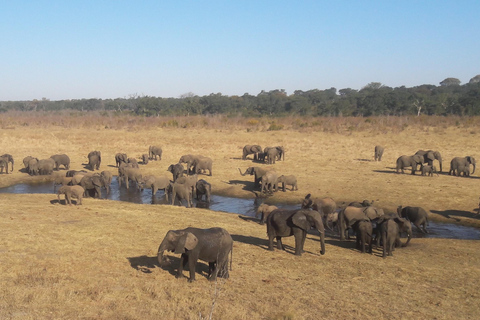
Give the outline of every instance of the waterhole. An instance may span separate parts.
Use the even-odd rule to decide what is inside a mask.
[[[200,201],[193,200],[194,206],[201,208],[207,208],[214,211],[220,211],[238,214],[249,217],[255,217],[256,209],[261,202],[256,199],[247,199],[212,195],[210,204]],[[469,227],[453,224],[434,222],[430,221],[427,227],[429,234],[425,235],[420,232],[413,225],[413,237],[441,238],[475,240],[480,240],[480,230],[473,227]],[[108,197],[103,189],[102,197],[110,200],[119,201],[124,201],[141,204],[167,205],[163,191],[159,191],[152,198],[151,189],[146,189],[140,193],[135,187],[131,187],[128,191],[125,187],[119,188],[116,176],[111,183],[111,191]],[[51,193],[54,198],[57,196],[53,194],[53,182],[43,182],[39,183],[18,184],[0,189],[0,193],[28,194],[31,193]],[[280,205],[277,207],[288,209],[299,209],[301,205]]]

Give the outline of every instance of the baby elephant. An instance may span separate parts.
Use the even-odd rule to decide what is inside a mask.
[[[422,171],[421,175],[424,176],[429,175],[427,176],[433,177],[433,175],[435,172],[438,177],[439,175],[437,171],[435,166],[425,165],[422,167]]]
[[[81,205],[84,192],[85,192],[84,188],[79,185],[67,186],[69,185],[65,185],[61,187],[60,187],[57,193],[58,200],[60,201],[60,194],[65,194],[65,198],[66,204],[71,205],[71,199],[72,197],[77,199],[77,201],[76,205]]]
[[[292,187],[291,191],[293,191],[298,190],[297,181],[296,177],[294,175],[290,175],[286,176],[285,175],[281,175],[277,180],[278,183],[282,183],[282,187],[284,192],[286,191],[286,185],[291,185]]]
[[[364,219],[366,220],[361,220],[356,222],[353,227],[356,233],[356,248],[360,250],[363,253],[367,252],[366,251],[366,247],[368,244],[368,252],[372,254],[372,239],[373,229],[371,221],[368,219]]]

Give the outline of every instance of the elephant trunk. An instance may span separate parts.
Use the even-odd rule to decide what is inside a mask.
[[[248,172],[242,173],[239,167],[238,169],[239,171],[242,176],[245,176],[247,173]]]
[[[442,160],[439,160],[439,165],[440,173],[442,173]]]
[[[410,241],[411,239],[411,232],[408,232],[407,235],[407,239],[406,243],[402,245],[402,247],[406,247]]]
[[[471,174],[474,174],[476,166],[476,164],[475,163],[471,164],[473,165],[473,170]]]
[[[325,231],[323,230],[319,230],[320,234],[320,238],[321,246],[320,254],[323,255],[325,254]]]
[[[166,263],[164,255],[165,247],[166,247],[165,242],[165,238],[160,245],[158,251],[157,257],[160,267],[162,267],[166,265]]]

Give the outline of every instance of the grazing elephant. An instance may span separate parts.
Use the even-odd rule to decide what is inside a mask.
[[[273,241],[275,237],[277,241],[277,249],[284,250],[284,249],[281,239],[283,237],[295,236],[295,255],[300,255],[302,254],[306,237],[308,231],[313,227],[319,232],[320,236],[321,254],[325,254],[325,232],[324,227],[320,213],[318,211],[301,209],[299,210],[287,210],[277,209],[270,213],[266,220],[267,226],[267,232],[269,240],[269,250],[273,251]]]
[[[142,191],[147,188],[150,188],[152,193],[152,197],[155,195],[158,190],[163,190],[167,201],[169,200],[168,195],[168,191],[170,183],[170,181],[167,177],[163,176],[157,176],[149,175],[143,177],[139,184],[140,191]]]
[[[189,190],[191,190],[192,195],[192,199],[196,191],[195,189],[198,178],[197,174],[193,174],[195,175],[184,176],[180,177],[175,181],[176,183],[185,184]]]
[[[397,211],[397,212],[399,216],[408,220],[412,223],[423,233],[429,233],[426,229],[426,225],[428,225],[428,215],[425,209],[424,209],[420,207],[412,207],[408,206],[406,207],[398,206]]]
[[[54,154],[56,155],[52,155],[50,158],[54,160],[55,164],[55,170],[59,171],[59,166],[62,165],[64,166],[65,170],[69,170],[70,166],[70,159],[68,155],[64,154]]]
[[[452,175],[460,176],[463,171],[465,177],[465,174],[469,169],[470,164],[473,165],[473,169],[472,174],[474,174],[476,166],[476,162],[474,157],[469,156],[465,156],[467,157],[456,157],[451,160],[450,169],[449,174]],[[465,169],[465,167],[468,167],[468,170]]]
[[[419,155],[415,155],[411,156],[402,155],[397,159],[396,164],[396,173],[399,173],[400,169],[403,175],[404,171],[404,168],[409,167],[413,168],[411,174],[414,175],[418,164],[422,169],[423,163],[423,157]]]
[[[353,226],[356,236],[356,248],[360,250],[362,253],[366,253],[366,245],[370,246],[369,247],[367,252],[372,253],[373,239],[372,241],[373,231],[372,222],[368,219],[363,219],[365,220],[360,220],[356,222]]]
[[[85,196],[88,196],[92,191],[94,199],[95,198],[101,198],[101,189],[104,187],[109,195],[110,191],[110,187],[107,183],[106,179],[103,176],[96,174],[92,175],[88,175],[84,176],[80,182],[80,186],[85,190]]]
[[[149,158],[152,160],[157,160],[157,156],[158,156],[160,161],[162,158],[162,148],[159,146],[150,146],[149,149]]]
[[[381,145],[377,145],[375,146],[374,155],[375,161],[381,161],[382,156],[383,156],[384,151],[384,147],[380,146]]]
[[[174,182],[175,183],[170,183],[169,189],[171,190],[172,195],[171,204],[174,205],[175,203],[175,199],[177,199],[179,203],[179,205],[182,205],[182,200],[186,200],[186,207],[189,208],[193,206],[191,188],[189,187],[185,184]]]
[[[302,209],[306,209],[311,208],[316,211],[320,212],[324,221],[327,216],[327,215],[332,214],[336,211],[337,207],[336,203],[333,199],[329,197],[311,199],[311,194],[307,194],[301,205]]]
[[[92,171],[96,170],[100,170],[99,169],[101,162],[101,152],[99,151],[91,151],[87,156],[89,163],[88,161],[88,165]]]
[[[71,199],[76,197],[77,201],[76,205],[82,205],[82,201],[83,195],[85,191],[83,187],[79,185],[72,186],[64,185],[60,187],[57,193],[57,197],[60,202],[60,194],[65,194],[65,203],[72,206]]]
[[[252,154],[254,154],[254,160],[258,160],[258,154],[262,152],[262,150],[261,146],[257,145],[245,145],[243,149],[242,161],[247,159],[247,155]]]
[[[273,205],[263,204],[262,204],[257,208],[256,215],[255,217],[258,218],[256,219],[260,218],[260,224],[264,224],[271,212],[278,209],[278,207]]]
[[[347,206],[347,207],[341,210],[338,215],[338,222],[340,237],[341,240],[345,240],[345,236],[349,229],[353,227],[353,226],[357,221],[366,220],[364,219],[372,220],[383,215],[384,213],[383,209],[376,208],[372,206],[361,208]]]
[[[53,172],[55,166],[55,162],[53,159],[49,158],[50,159],[42,159],[37,162],[37,167],[39,176],[40,175],[51,175]]]
[[[127,163],[128,157],[126,153],[116,153],[115,157],[116,167],[118,167],[123,163]]]
[[[438,177],[439,175],[437,171],[435,166],[428,165],[424,165],[422,168],[422,174],[420,175],[424,176],[429,175],[427,176],[433,177],[434,172]]]
[[[207,278],[211,281],[215,281],[217,277],[225,278],[229,278],[228,261],[228,255],[231,254],[230,265],[231,270],[232,260],[233,240],[228,231],[222,228],[218,228],[202,229],[190,227],[182,230],[172,230],[168,231],[159,247],[157,256],[160,266],[164,266],[165,262],[164,251],[167,250],[177,254],[181,254],[180,262],[176,277],[180,278],[184,277],[183,272],[183,268],[188,265],[190,275],[188,282],[195,282],[195,271],[197,260],[199,259],[209,264],[209,272]]]
[[[142,157],[142,162],[144,165],[148,164],[149,160],[149,158],[148,154],[142,154],[141,159]]]
[[[172,164],[168,167],[167,171],[171,172],[173,176],[173,182],[175,182],[178,178],[183,176],[184,174],[184,168],[182,164],[180,163],[176,163],[178,164]]]
[[[262,188],[260,192],[274,194],[272,193],[278,191],[278,176],[276,172],[272,170],[266,173],[266,174],[262,176],[261,180]]]
[[[245,173],[242,173],[240,169],[241,168],[238,168],[240,172],[241,175],[244,176],[248,174],[251,175],[255,175],[254,184],[254,188],[256,188],[260,187],[260,183],[263,176],[268,172],[274,170],[269,170],[264,168],[258,167],[250,167],[246,169]]]
[[[212,159],[208,157],[199,157],[195,159],[194,160],[192,164],[193,168],[193,173],[196,174],[203,172],[207,170],[209,171],[209,176],[212,176]]]
[[[138,162],[136,158],[129,158],[127,159],[127,163],[130,167],[135,168],[139,169],[137,168],[139,168]]]
[[[197,201],[201,201],[204,195],[205,195],[205,201],[210,204],[211,198],[211,184],[204,180],[205,179],[201,179],[196,182],[195,190],[196,188],[196,197]]]
[[[286,189],[286,185],[290,185],[292,186],[291,191],[295,191],[296,190],[298,191],[297,179],[296,176],[292,175],[288,175],[288,176],[281,175],[278,179],[277,181],[278,183],[282,183],[282,188],[285,193]]]
[[[123,180],[125,184],[127,189],[129,189],[129,181],[134,181],[137,187],[138,188],[142,179],[142,175],[141,171],[137,168],[128,167],[127,165],[123,164],[119,166],[119,175],[118,179],[119,187],[121,187],[122,180]]]
[[[423,157],[423,163],[427,163],[429,166],[433,166],[433,162],[434,160],[438,160],[439,164],[440,172],[442,172],[442,157],[440,153],[441,152],[430,150],[426,151],[422,150],[418,150],[415,154],[415,155],[419,155]]]
[[[7,163],[7,174],[8,172],[8,163],[11,163],[11,172],[13,172],[14,168],[14,160],[12,155],[8,154],[3,154],[0,158],[4,159]]]

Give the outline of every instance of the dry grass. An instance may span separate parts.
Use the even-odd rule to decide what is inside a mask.
[[[56,195],[20,195],[0,194],[0,258],[0,319],[57,319],[76,318],[99,319],[197,319],[210,315],[215,286],[199,274],[195,283],[189,284],[172,276],[178,257],[171,254],[173,265],[163,270],[157,266],[155,253],[166,231],[191,226],[203,227],[220,226],[228,230],[235,238],[233,271],[229,280],[217,283],[220,290],[213,314],[214,319],[353,319],[361,318],[474,319],[479,315],[480,245],[478,241],[435,239],[414,239],[408,248],[396,250],[394,257],[384,259],[355,251],[353,242],[343,242],[328,237],[325,255],[320,257],[317,237],[309,234],[303,257],[297,257],[290,253],[266,251],[265,227],[231,214],[161,205],[141,205],[86,198],[83,206],[69,207],[50,203]],[[277,119],[275,123],[284,125],[283,130],[267,131],[272,122],[267,119],[243,119],[208,117],[146,119],[122,117],[46,116],[33,119],[30,114],[7,114],[0,119],[0,153],[11,153],[16,160],[14,174],[0,175],[0,186],[44,178],[29,177],[20,171],[22,158],[28,155],[44,158],[56,153],[66,153],[72,158],[72,168],[81,169],[90,150],[101,150],[103,157],[101,169],[116,172],[114,154],[119,151],[138,157],[154,144],[163,145],[164,159],[141,167],[145,173],[164,174],[169,164],[176,163],[182,154],[192,153],[208,155],[214,160],[213,176],[204,178],[211,182],[216,193],[250,198],[253,178],[239,176],[237,167],[244,169],[253,162],[241,160],[241,150],[244,144],[284,145],[287,159],[274,165],[277,173],[297,175],[300,191],[279,193],[266,201],[297,203],[308,193],[318,196],[331,196],[339,202],[372,199],[388,210],[394,210],[398,204],[422,206],[431,211],[431,218],[479,226],[475,209],[478,205],[477,173],[469,179],[442,175],[433,178],[392,174],[395,161],[399,155],[413,153],[419,149],[440,150],[445,160],[444,170],[449,170],[449,160],[455,156],[477,155],[478,119],[434,118],[311,119]],[[373,148],[377,143],[386,147],[383,162],[373,162]],[[293,238],[287,238],[285,244],[293,246]],[[200,263],[200,269],[204,274],[207,266]],[[179,125],[161,125],[170,121]]]

